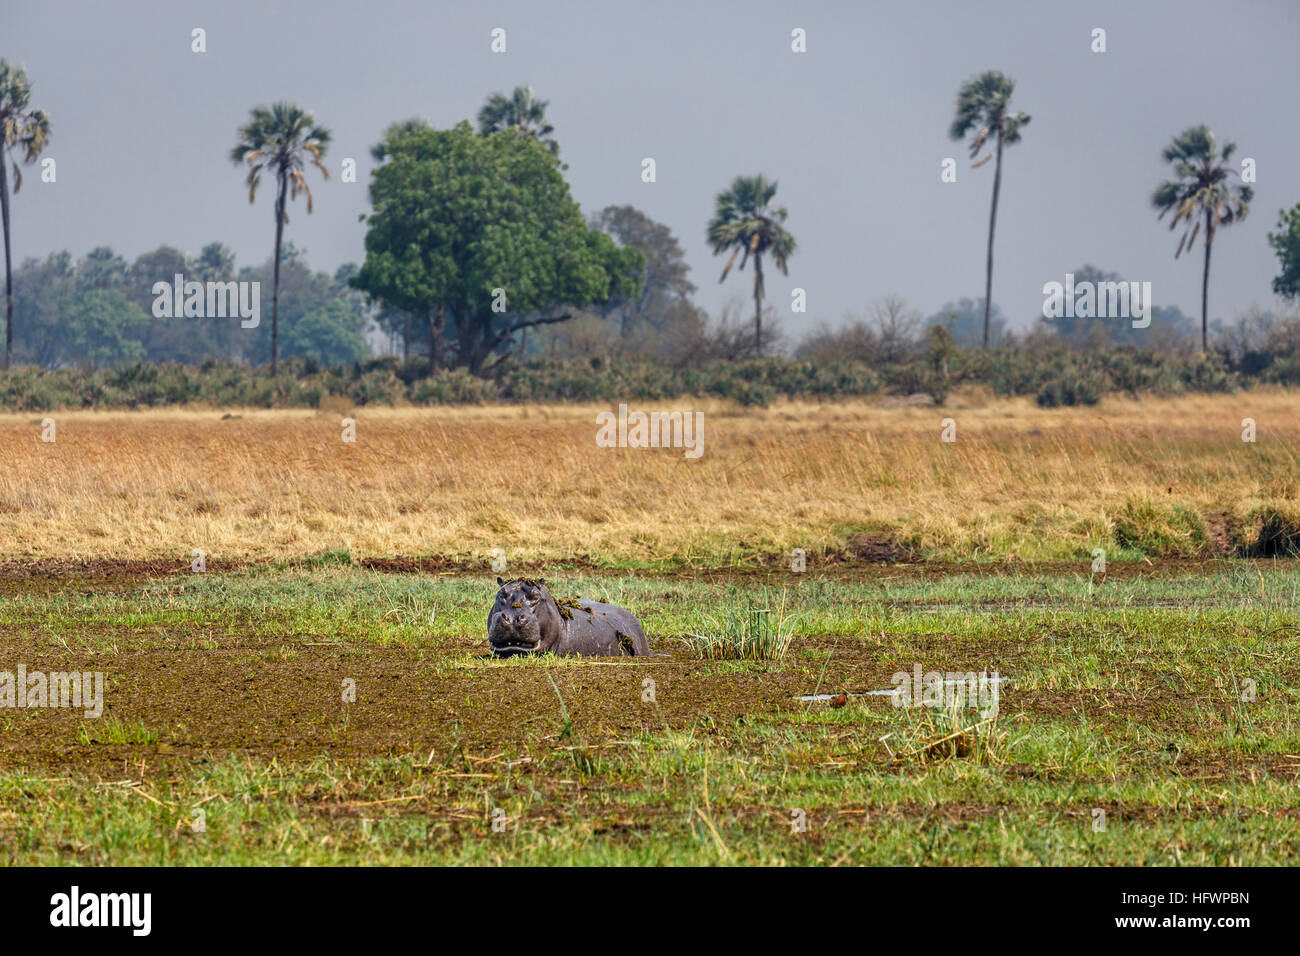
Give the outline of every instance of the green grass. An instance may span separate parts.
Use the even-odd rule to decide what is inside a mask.
[[[144,652],[221,650],[214,668],[305,668],[319,644],[341,647],[342,659],[400,651],[427,663],[434,681],[460,688],[455,725],[431,746],[402,752],[280,757],[216,748],[162,765],[159,748],[205,743],[190,728],[129,713],[68,723],[65,745],[111,750],[115,761],[91,769],[7,748],[49,715],[0,709],[0,856],[15,864],[953,864],[1296,865],[1300,794],[1300,565],[1225,561],[1189,574],[1091,581],[1086,564],[1073,574],[1002,573],[860,579],[806,576],[747,581],[618,575],[562,577],[563,593],[628,605],[640,615],[655,652],[678,646],[678,669],[634,671],[656,676],[658,698],[634,727],[594,719],[578,700],[635,665],[546,660],[494,661],[479,656],[494,583],[488,578],[385,575],[347,566],[271,569],[109,585],[94,582],[0,592],[0,647],[28,641],[34,653],[91,655],[112,673]],[[842,707],[791,700],[777,709],[745,706],[745,696],[783,679],[806,691],[889,687],[889,675],[916,662],[937,669],[997,669],[1006,677],[996,718],[892,707],[884,698],[852,698]],[[789,650],[776,659],[692,660],[679,642],[707,615],[741,637],[755,631],[727,614],[770,604],[776,586],[786,592]],[[496,695],[544,677],[534,711],[519,713]],[[474,722],[493,709],[528,728],[496,739]],[[688,676],[707,689],[691,709],[668,709]],[[345,711],[301,714],[301,720],[337,722],[346,741]],[[929,746],[953,731],[973,735],[961,746]],[[791,827],[801,810],[806,830]]]
[[[1177,780],[1160,762],[1139,777],[1111,774],[1112,761],[1130,763],[1129,743],[1083,748],[1069,756],[1066,779],[1032,779],[995,767],[955,760],[886,770],[869,762],[848,772],[830,759],[828,727],[787,731],[762,722],[744,731],[699,727],[686,732],[645,736],[593,759],[562,754],[527,773],[499,764],[473,781],[456,766],[426,767],[421,759],[371,760],[358,765],[325,760],[288,766],[225,759],[170,783],[93,785],[12,772],[0,775],[0,815],[7,858],[20,863],[214,864],[469,863],[755,863],[1244,864],[1294,864],[1295,781],[1268,777],[1209,786]],[[1010,745],[1005,757],[1012,762],[1058,753],[1073,737],[1067,728],[1045,725]],[[545,794],[529,782],[539,771],[567,782]],[[796,835],[789,824],[799,808],[806,813],[808,831]],[[1106,813],[1106,831],[1093,831],[1094,809]],[[492,829],[493,810],[505,813],[505,832]],[[193,830],[196,809],[205,810],[205,831]]]
[[[77,741],[83,745],[96,744],[156,744],[162,737],[158,731],[147,727],[140,721],[125,723],[115,718],[109,718],[101,720],[89,721],[77,731]]]
[[[793,639],[793,620],[786,615],[786,597],[784,592],[777,601],[768,593],[737,593],[729,597],[719,613],[698,615],[698,622],[686,637],[686,641],[694,656],[703,660],[743,660],[770,661],[784,658]]]
[[[884,626],[899,625],[929,629],[951,617],[1040,614],[1075,618],[1160,612],[1220,611],[1248,617],[1300,606],[1300,566],[1290,562],[1224,560],[1205,573],[1093,581],[1086,561],[1070,574],[1013,573],[999,568],[926,579],[901,569],[891,576],[862,580],[789,574],[768,579],[703,581],[677,577],[579,574],[553,576],[566,595],[628,604],[652,629],[680,636],[737,601],[737,588],[753,591],[765,607],[776,584],[786,589],[794,634],[852,635]],[[475,634],[485,627],[486,609],[497,589],[493,576],[435,577],[383,573],[355,568],[323,567],[317,570],[269,569],[168,577],[137,587],[99,586],[91,580],[57,591],[37,589],[0,592],[0,627],[21,625],[26,631],[77,639],[86,624],[120,629],[119,639],[150,638],[149,631],[178,628],[257,635],[327,633],[381,645],[435,642],[438,635]]]

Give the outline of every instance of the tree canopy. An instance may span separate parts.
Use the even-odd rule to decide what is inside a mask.
[[[1290,209],[1280,212],[1277,233],[1268,233],[1268,240],[1279,261],[1281,274],[1274,278],[1272,285],[1274,293],[1289,300],[1300,299],[1300,203]]]
[[[479,132],[485,135],[509,129],[516,129],[542,142],[553,154],[558,154],[558,143],[551,135],[554,129],[545,116],[549,102],[537,98],[532,86],[517,86],[509,97],[499,92],[492,94],[478,113]]]
[[[619,248],[608,235],[588,227],[562,176],[557,158],[547,147],[515,129],[479,136],[467,121],[447,130],[400,128],[383,145],[387,161],[372,175],[365,262],[350,283],[382,304],[424,317],[429,327],[431,365],[456,364],[477,373],[505,356],[516,332],[570,317],[555,311],[605,303],[613,295],[633,295],[638,292],[645,258],[633,248]]]
[[[152,315],[155,281],[170,281],[177,272],[194,281],[270,281],[271,263],[236,269],[233,251],[217,242],[206,245],[196,257],[168,245],[143,253],[131,264],[109,247],[96,247],[78,262],[65,250],[42,259],[28,258],[14,272],[15,313],[23,333],[15,353],[18,360],[49,368],[122,365],[134,361],[202,363],[212,360],[261,363],[269,359],[271,334],[267,322],[245,330],[237,318],[157,318]],[[369,356],[371,350],[363,335],[368,318],[362,294],[345,284],[357,267],[346,263],[332,276],[311,270],[291,242],[285,245],[282,284],[289,297],[283,315],[289,324],[282,337],[282,353],[288,357],[312,359],[325,365],[349,364]]]
[[[697,287],[687,278],[690,269],[678,240],[667,226],[654,220],[631,205],[607,206],[589,219],[590,226],[611,235],[619,245],[639,251],[645,258],[640,291],[633,295],[614,295],[604,312],[605,316],[617,319],[623,332],[628,333],[641,323],[660,330],[683,314],[697,311],[690,300]]]

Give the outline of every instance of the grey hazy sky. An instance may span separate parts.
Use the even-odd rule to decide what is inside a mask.
[[[978,71],[1000,68],[1018,81],[1014,105],[1033,114],[1022,143],[1006,153],[992,298],[1019,327],[1041,312],[1042,285],[1087,262],[1153,284],[1154,300],[1199,317],[1200,252],[1173,262],[1176,238],[1156,222],[1147,198],[1165,172],[1159,152],[1175,133],[1203,121],[1259,164],[1251,217],[1218,234],[1211,278],[1211,315],[1231,316],[1253,302],[1271,307],[1276,262],[1265,238],[1281,209],[1300,201],[1300,55],[1300,4],[1294,0],[1047,3],[991,2],[512,2],[141,0],[109,3],[5,0],[0,11],[0,57],[26,64],[34,82],[33,103],[51,113],[58,183],[42,184],[34,167],[12,208],[16,261],[67,247],[77,256],[102,243],[131,258],[164,242],[195,252],[214,239],[231,245],[242,265],[268,260],[274,235],[270,192],[251,207],[228,152],[250,107],[283,98],[308,106],[334,133],[328,185],[312,170],[316,209],[310,217],[299,200],[286,233],[319,269],[362,259],[371,145],[390,121],[421,114],[441,128],[474,116],[487,94],[529,82],[547,100],[573,193],[585,212],[628,202],[668,225],[682,242],[707,309],[749,292],[749,271],[717,284],[721,266],[703,240],[714,194],[739,173],[764,172],[777,179],[799,246],[788,278],[768,275],[769,294],[792,332],[896,292],[928,315],[950,299],[981,296],[992,164],[975,171],[946,133],[959,83]],[[336,174],[344,156],[359,160],[359,183],[343,185]],[[808,315],[789,316],[790,289],[807,289]],[[959,159],[958,183],[940,183],[940,162],[947,155]],[[491,54],[489,32],[505,27],[509,51]],[[1089,52],[1092,28],[1107,29],[1107,53]],[[207,54],[189,52],[193,27],[207,30]],[[791,53],[790,31],[807,30],[808,53]],[[656,158],[658,182],[641,183],[640,161]]]

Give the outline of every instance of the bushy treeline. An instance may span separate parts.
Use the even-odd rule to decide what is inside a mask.
[[[1129,323],[1097,320],[1069,327],[1041,320],[1027,332],[1000,334],[996,349],[961,348],[950,323],[935,315],[925,320],[892,297],[874,307],[867,319],[848,321],[836,330],[824,326],[806,335],[794,350],[794,356],[824,365],[856,363],[878,371],[884,390],[899,394],[925,392],[941,403],[954,386],[984,384],[1000,395],[1031,395],[1044,407],[1093,404],[1110,392],[1172,394],[1188,391],[1225,391],[1256,383],[1300,385],[1300,314],[1283,315],[1252,309],[1231,323],[1212,322],[1213,350],[1199,353],[1186,321],[1176,309],[1156,310],[1151,326],[1132,338]]]
[[[14,271],[14,299],[16,335],[14,362],[56,368],[71,366],[119,366],[139,361],[200,363],[209,360],[256,364],[269,361],[271,346],[271,265],[236,267],[234,253],[220,243],[211,243],[195,255],[164,245],[129,261],[108,247],[97,247],[77,261],[66,250],[26,260]],[[372,354],[362,334],[370,316],[363,295],[347,284],[357,268],[346,264],[334,274],[313,271],[290,243],[283,252],[280,282],[281,354],[329,363],[354,362]],[[199,283],[237,281],[262,283],[261,320],[254,328],[243,328],[239,317],[211,318],[156,317],[154,311],[156,282],[172,284],[176,275]]]
[[[1094,403],[1107,393],[1158,394],[1226,391],[1255,384],[1300,385],[1300,353],[1274,354],[1262,365],[1256,355],[1161,353],[1125,345],[1095,352],[1066,347],[959,349],[949,343],[882,365],[849,358],[826,361],[786,357],[710,360],[689,367],[656,360],[604,358],[536,359],[515,363],[496,377],[473,376],[462,368],[429,374],[426,360],[384,357],[330,367],[311,360],[289,360],[274,378],[265,369],[212,361],[197,365],[141,362],[111,369],[21,367],[0,378],[0,409],[37,412],[74,408],[135,408],[180,405],[300,408],[319,407],[331,397],[360,405],[427,405],[502,402],[604,402],[669,400],[687,396],[710,396],[762,407],[780,398],[821,400],[852,397],[926,394],[939,403],[957,386],[982,385],[1003,396],[1028,395],[1046,407]]]
[[[1010,332],[996,305],[992,311],[994,349],[981,350],[983,300],[962,299],[927,317],[891,296],[836,327],[822,324],[792,342],[769,313],[762,351],[733,302],[715,319],[694,305],[682,249],[668,230],[631,207],[611,207],[594,216],[590,224],[640,252],[645,266],[637,291],[575,313],[572,319],[505,336],[480,374],[448,364],[454,353],[433,349],[427,322],[370,300],[351,286],[357,267],[343,266],[334,275],[313,271],[291,245],[285,250],[281,279],[280,353],[289,359],[276,376],[268,374],[270,323],[244,330],[237,319],[157,318],[151,315],[152,285],[180,273],[195,281],[253,280],[269,289],[268,266],[236,268],[231,251],[213,243],[195,257],[164,245],[130,263],[104,247],[76,262],[65,252],[26,262],[16,273],[15,305],[20,319],[19,366],[0,378],[0,409],[28,411],[169,406],[319,407],[330,397],[358,404],[452,404],[506,402],[659,400],[708,395],[760,407],[780,398],[829,399],[838,397],[927,395],[941,405],[955,388],[982,385],[1003,396],[1028,395],[1046,407],[1095,403],[1104,395],[1228,390],[1257,383],[1300,384],[1300,318],[1252,310],[1231,324],[1213,323],[1211,352],[1198,353],[1194,326],[1175,308],[1154,308],[1147,329],[1118,320],[1037,321],[1029,332]],[[404,355],[372,358],[365,328]],[[1106,278],[1112,275],[1085,265],[1078,274]]]

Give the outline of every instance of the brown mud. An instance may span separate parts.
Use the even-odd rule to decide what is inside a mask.
[[[419,754],[442,761],[455,754],[511,759],[554,754],[563,728],[559,690],[577,736],[592,748],[619,746],[639,734],[670,730],[723,735],[733,744],[746,723],[756,721],[797,730],[809,711],[826,705],[799,703],[798,695],[887,688],[904,655],[935,670],[995,670],[1013,681],[1001,691],[1000,718],[1010,724],[1057,719],[1122,730],[1131,720],[1169,734],[1195,731],[1199,713],[1216,709],[1211,694],[1167,687],[1156,675],[1170,663],[1153,660],[1133,668],[1152,671],[1133,683],[1142,693],[1122,689],[1021,693],[1013,685],[1017,662],[1042,650],[1010,642],[994,648],[936,634],[910,640],[907,654],[887,656],[860,639],[803,638],[799,653],[777,664],[703,662],[692,658],[682,642],[660,637],[651,650],[668,656],[612,661],[524,662],[494,661],[477,641],[448,638],[426,647],[377,647],[322,635],[291,634],[270,638],[207,634],[201,648],[179,629],[171,641],[154,633],[144,648],[123,630],[115,652],[71,652],[19,633],[0,634],[9,661],[23,661],[30,671],[102,671],[105,675],[103,716],[88,720],[81,711],[47,708],[0,710],[0,769],[111,778],[172,775],[229,755],[269,760],[311,760],[323,756],[348,761]],[[876,721],[843,728],[858,739],[853,762],[886,760]],[[1180,753],[1174,773],[1229,773],[1213,754]],[[1253,769],[1295,776],[1300,765],[1259,757],[1239,763],[1234,772]],[[855,698],[840,714],[856,709],[886,712],[892,707],[887,697]],[[120,743],[121,728],[129,734],[144,731],[147,742]],[[343,703],[344,682],[355,681],[355,702]],[[654,681],[654,703],[643,700],[646,677]]]

